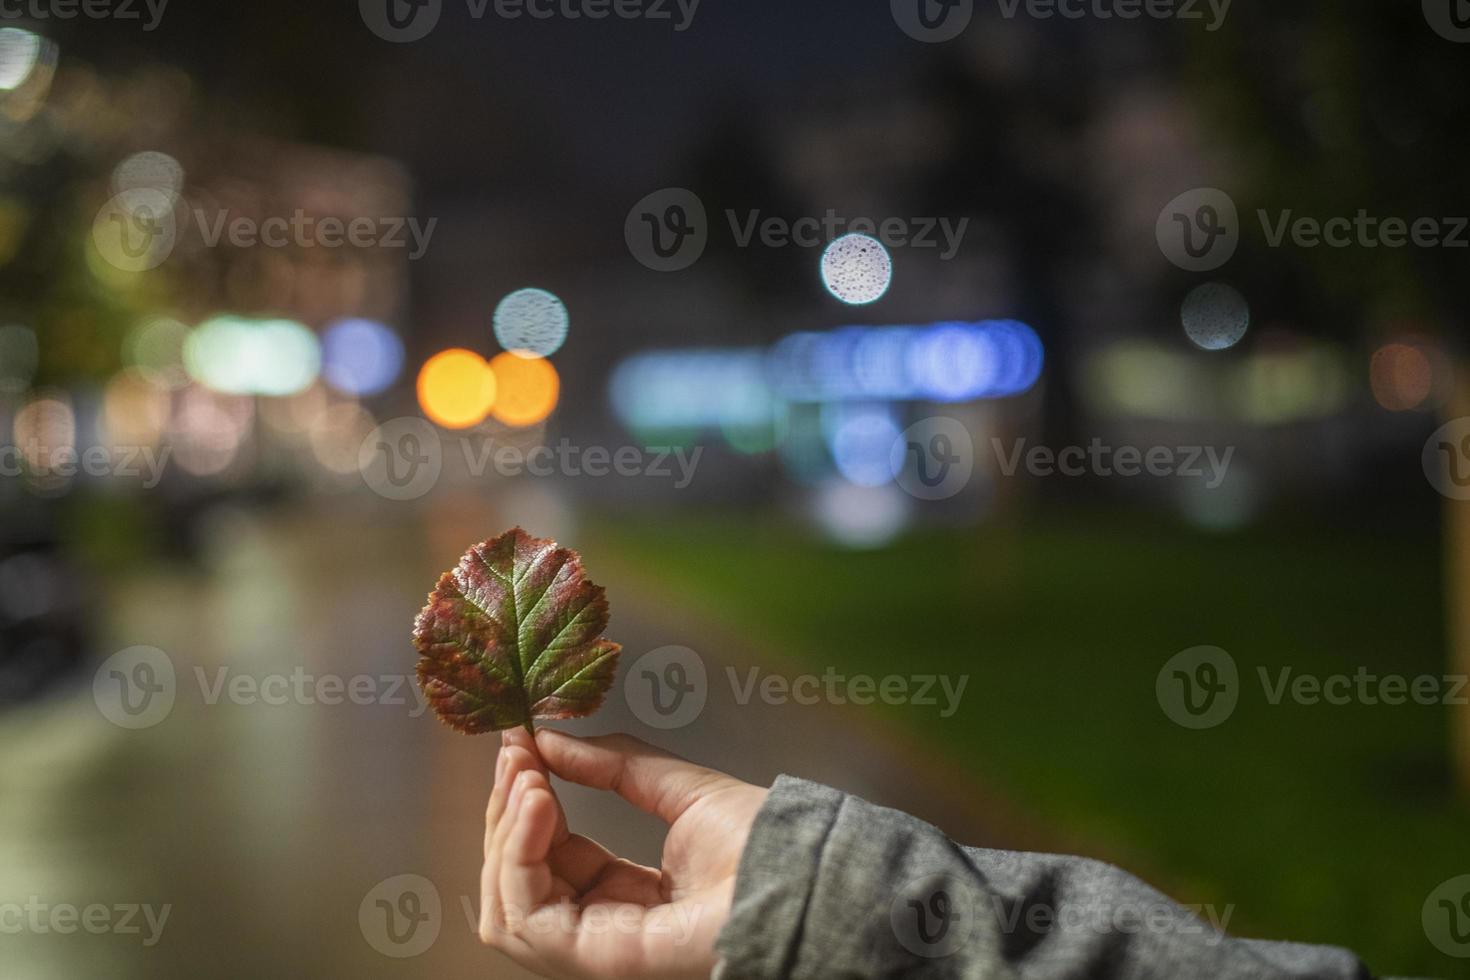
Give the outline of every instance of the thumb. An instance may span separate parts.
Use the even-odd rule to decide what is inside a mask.
[[[584,738],[549,729],[539,729],[536,734],[536,742],[545,763],[554,774],[570,782],[596,789],[614,792],[639,809],[672,824],[692,805],[715,790],[739,783],[731,777],[694,764],[624,734]]]

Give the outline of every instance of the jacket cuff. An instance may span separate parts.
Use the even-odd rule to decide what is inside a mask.
[[[758,980],[790,976],[795,970],[803,926],[818,881],[823,855],[846,796],[834,789],[783,775],[777,779],[756,818],[740,863],[730,918],[717,941],[716,950],[723,960],[715,975],[723,980]]]

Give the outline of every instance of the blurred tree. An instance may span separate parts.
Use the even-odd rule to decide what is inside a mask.
[[[1447,230],[1470,213],[1463,161],[1470,155],[1470,88],[1465,85],[1469,47],[1452,42],[1432,29],[1420,3],[1385,4],[1364,0],[1320,0],[1297,8],[1236,5],[1225,30],[1195,37],[1185,66],[1207,117],[1217,124],[1220,140],[1239,161],[1240,186],[1233,190],[1243,223],[1242,248],[1234,262],[1264,272],[1297,307],[1289,313],[1304,327],[1367,345],[1410,332],[1433,335],[1454,364],[1434,402],[1445,418],[1470,416],[1464,333],[1470,299],[1464,288],[1467,251],[1463,227],[1459,246],[1389,248],[1358,243],[1349,248],[1267,248],[1265,237],[1252,234],[1257,212],[1316,217],[1433,218]],[[1470,675],[1470,503],[1446,500],[1443,506],[1451,674]],[[1451,708],[1452,756],[1459,788],[1470,795],[1470,707]]]

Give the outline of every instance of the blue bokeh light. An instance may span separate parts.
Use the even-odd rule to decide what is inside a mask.
[[[379,394],[391,386],[400,375],[404,361],[404,346],[397,334],[385,325],[371,320],[355,318],[336,321],[326,328],[323,337],[323,377],[330,386],[346,394],[363,397]]]
[[[882,486],[893,481],[890,458],[895,442],[900,439],[901,431],[890,410],[879,406],[842,408],[834,419],[828,444],[837,469],[844,479],[857,486],[872,487]]]
[[[614,371],[609,391],[615,411],[629,428],[667,427],[685,429],[767,424],[773,417],[784,417],[787,406],[919,402],[955,403],[1016,396],[1030,390],[1039,380],[1044,364],[1044,346],[1030,326],[1012,319],[974,322],[945,322],[924,326],[846,327],[824,332],[802,331],[785,336],[770,348],[672,350],[644,352],[624,360]]]

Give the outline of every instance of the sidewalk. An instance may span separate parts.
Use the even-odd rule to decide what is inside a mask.
[[[148,947],[135,935],[29,934],[0,937],[8,967],[20,978],[227,976],[297,975],[398,977],[523,976],[479,944],[474,934],[484,811],[498,739],[464,737],[416,711],[412,690],[389,698],[389,681],[412,673],[411,622],[432,582],[466,545],[502,530],[512,516],[474,503],[437,508],[425,527],[395,511],[264,520],[244,516],[220,530],[207,575],[184,573],[129,581],[114,589],[103,653],[143,643],[166,651],[177,679],[176,703],[165,721],[134,732],[105,721],[94,702],[91,676],[65,695],[0,718],[0,842],[0,902],[147,904],[172,908],[160,940]],[[597,716],[565,726],[580,733],[626,732],[754,782],[767,783],[781,772],[821,781],[929,819],[966,844],[1027,847],[1019,823],[944,772],[940,764],[854,706],[738,703],[725,668],[746,684],[752,667],[773,671],[778,658],[752,648],[758,631],[737,630],[670,609],[610,556],[587,555],[593,578],[607,587],[614,615],[608,635],[625,646],[618,684]],[[630,706],[626,682],[638,657],[671,644],[697,650],[708,671],[708,701],[697,719],[674,731],[650,728]],[[615,798],[572,787],[562,792],[573,828],[642,863],[658,863],[663,829]],[[382,704],[320,703],[311,680],[375,677]],[[268,703],[269,679],[295,677],[311,702]]]

